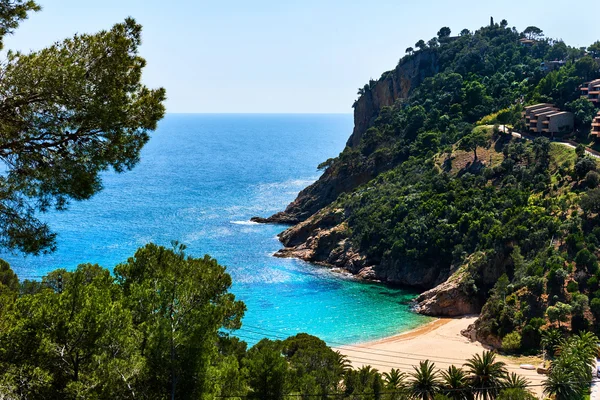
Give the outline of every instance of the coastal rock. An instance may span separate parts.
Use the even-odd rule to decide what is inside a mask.
[[[256,216],[251,218],[250,221],[258,223],[272,223],[287,224],[292,225],[297,223],[300,221],[294,217],[283,212],[279,212],[267,218]]]
[[[482,332],[478,327],[480,320],[478,319],[474,323],[469,325],[466,329],[461,331],[461,335],[465,337],[474,342],[480,342],[485,347],[489,349],[502,349],[502,343],[501,339],[493,335],[487,335]]]
[[[354,105],[354,129],[352,134],[347,143],[348,147],[356,147],[360,142],[362,136],[371,125],[383,107],[392,106],[398,99],[406,99],[414,88],[415,88],[426,78],[433,75],[437,72],[437,52],[426,50],[404,59],[394,70],[384,73],[381,79],[371,89],[367,91],[358,99]]]
[[[481,309],[478,300],[473,296],[466,292],[462,284],[465,275],[465,271],[459,271],[453,275],[445,282],[421,294],[416,300],[415,311],[421,314],[439,317],[454,317],[478,313]]]
[[[408,98],[412,91],[426,78],[433,75],[437,72],[437,55],[435,51],[424,50],[403,60],[395,69],[384,74],[381,79],[362,95],[354,104],[354,129],[347,143],[347,147],[356,147],[366,131],[373,123],[382,107],[393,105],[397,102]],[[285,211],[277,213],[267,218],[257,217],[252,218],[253,222],[269,223],[295,224],[306,220],[311,216],[336,200],[340,194],[350,192],[383,172],[387,171],[395,165],[393,160],[384,160],[376,162],[371,160],[351,167],[346,166],[342,169],[329,167],[317,181],[300,192],[295,200],[286,207]]]
[[[372,266],[362,268],[357,275],[360,279],[370,281],[378,281],[377,276],[377,274],[374,267]]]
[[[282,232],[279,237],[285,247],[277,252],[274,256],[287,258],[293,257],[327,266],[333,268],[340,268],[364,280],[384,282],[390,284],[429,289],[445,281],[450,274],[435,264],[414,266],[409,260],[395,260],[385,259],[378,263],[372,262],[363,254],[352,246],[348,238],[349,234],[344,212],[341,208],[326,207],[306,220],[295,225]]]

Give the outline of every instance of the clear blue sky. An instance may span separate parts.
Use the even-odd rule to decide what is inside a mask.
[[[179,0],[170,2],[153,0],[38,0],[45,10],[34,15],[11,37],[5,41],[5,48],[23,50],[38,49],[77,32],[95,32],[133,15],[144,27],[144,41],[141,52],[148,62],[144,80],[149,87],[164,86],[168,91],[168,112],[233,112],[350,113],[358,87],[394,67],[406,48],[422,38],[428,40],[443,26],[449,26],[455,34],[464,28],[476,29],[488,23],[491,15],[498,21],[504,18],[521,31],[529,25],[537,25],[550,37],[561,38],[571,45],[586,46],[600,39],[598,25],[599,0],[493,1],[457,0],[453,1],[355,0],[221,0],[205,1]]]

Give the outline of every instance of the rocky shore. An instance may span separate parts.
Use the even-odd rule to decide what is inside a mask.
[[[275,257],[296,258],[348,272],[360,279],[420,289],[426,291],[417,299],[415,310],[422,314],[433,316],[456,316],[476,313],[481,309],[477,300],[465,293],[453,271],[443,269],[434,264],[425,267],[412,265],[408,260],[386,259],[371,261],[351,244],[344,210],[331,205],[341,194],[350,192],[396,165],[399,160],[383,159],[378,161],[368,160],[345,168],[328,167],[317,181],[300,192],[295,200],[287,206],[285,210],[268,217],[252,217],[253,222],[287,224],[292,225],[278,236],[285,247],[277,252]],[[354,105],[354,129],[347,143],[347,150],[357,147],[363,135],[372,124],[382,108],[394,105],[398,101],[403,101],[427,77],[437,73],[437,60],[434,52],[424,51],[398,65],[395,69],[384,74],[380,80],[369,85]]]

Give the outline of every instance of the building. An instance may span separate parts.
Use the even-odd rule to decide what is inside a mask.
[[[525,108],[525,118],[527,127],[530,132],[536,133],[549,134],[553,135],[557,133],[569,133],[573,131],[574,125],[574,115],[569,112],[562,111],[552,104],[546,103],[542,103],[526,107]]]
[[[580,87],[581,95],[582,97],[586,98],[597,106],[600,106],[600,78],[590,82],[585,83]]]
[[[554,61],[550,61],[542,62],[540,66],[542,70],[543,71],[547,73],[558,69],[566,64],[566,61],[562,60],[556,60]]]
[[[591,135],[593,136],[600,137],[600,113],[599,111],[597,115],[594,119],[592,123]]]
[[[536,44],[536,41],[531,39],[524,38],[520,38],[519,41],[522,46],[531,47]]]

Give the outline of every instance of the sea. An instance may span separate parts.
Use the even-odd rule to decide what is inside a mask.
[[[302,332],[318,336],[331,345],[354,344],[379,339],[418,327],[431,320],[411,312],[409,303],[415,296],[415,292],[358,281],[320,266],[293,259],[274,258],[272,254],[282,247],[276,236],[287,226],[250,223],[252,216],[268,216],[283,209],[299,192],[319,177],[318,163],[339,154],[352,130],[353,122],[350,114],[302,115],[167,114],[142,151],[140,163],[132,170],[122,173],[107,172],[103,174],[103,190],[87,201],[72,203],[67,211],[40,215],[58,235],[56,252],[46,255],[0,254],[8,262],[21,279],[37,279],[57,268],[73,269],[81,263],[96,263],[109,269],[133,256],[136,249],[150,242],[168,246],[175,240],[187,245],[187,254],[197,256],[210,255],[226,266],[233,279],[232,292],[247,305],[242,329],[233,333],[252,345],[263,338],[280,339]]]

